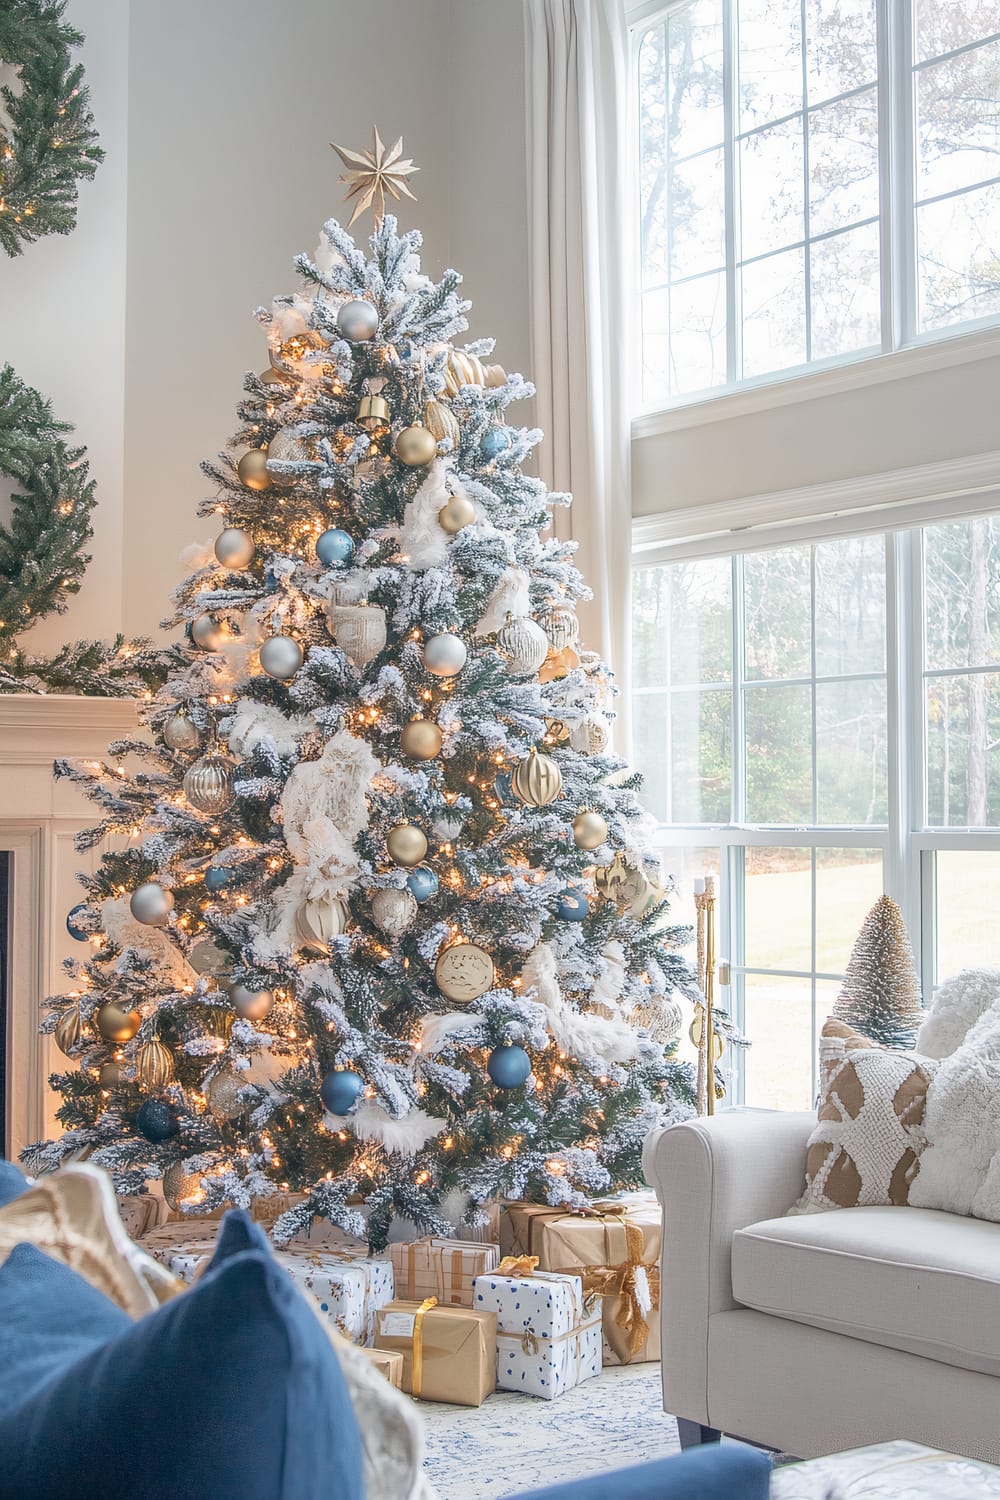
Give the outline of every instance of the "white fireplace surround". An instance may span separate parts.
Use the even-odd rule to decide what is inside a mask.
[[[51,768],[56,757],[104,758],[108,743],[137,729],[136,707],[131,701],[64,696],[0,695],[0,850],[13,852],[10,887],[10,962],[6,1066],[8,1151],[14,1159],[25,1145],[55,1131],[57,1099],[46,1084],[51,1071],[72,1066],[37,1029],[42,999],[63,989],[62,960],[86,951],[67,934],[64,916],[83,894],[74,876],[78,870],[93,870],[101,857],[101,847],[81,856],[74,848],[74,835],[100,815],[75,784],[54,779]]]

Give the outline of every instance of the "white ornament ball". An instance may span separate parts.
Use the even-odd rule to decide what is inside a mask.
[[[544,630],[530,617],[516,617],[508,620],[498,633],[498,646],[506,658],[508,671],[514,675],[536,674],[548,654],[549,642]]]
[[[342,304],[337,315],[337,328],[339,333],[350,342],[364,342],[372,339],[377,331],[379,319],[377,310],[373,304],[364,299],[355,299]]]
[[[253,540],[242,528],[230,527],[223,530],[217,538],[214,548],[216,558],[221,566],[234,570],[244,570],[253,559],[255,550]]]
[[[400,936],[409,928],[417,914],[418,904],[415,898],[408,888],[399,889],[388,888],[376,890],[372,895],[370,907],[373,920],[383,933],[392,938]]]
[[[156,927],[165,925],[174,907],[174,897],[172,892],[153,880],[139,886],[133,893],[130,899],[130,910],[133,917],[141,924]]]
[[[447,632],[430,637],[426,642],[424,648],[424,664],[427,671],[438,677],[450,677],[460,672],[466,664],[468,653],[465,644],[459,636]]]
[[[610,730],[606,719],[599,715],[588,715],[571,728],[569,738],[570,747],[582,754],[600,754],[607,748],[610,738]]]
[[[162,732],[165,744],[171,749],[178,752],[189,752],[199,748],[201,741],[200,732],[186,712],[178,711],[165,722]]]
[[[301,645],[293,638],[282,634],[271,637],[261,645],[259,653],[260,664],[264,672],[274,679],[286,681],[293,677],[302,665],[304,660],[304,654]]]

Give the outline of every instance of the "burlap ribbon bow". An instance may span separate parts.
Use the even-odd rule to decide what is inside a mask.
[[[519,1256],[508,1256],[503,1258],[494,1274],[505,1277],[530,1277],[539,1264],[539,1256],[521,1255]]]
[[[642,1258],[644,1243],[641,1229],[627,1221],[628,1206],[613,1202],[601,1203],[572,1211],[581,1216],[620,1221],[626,1237],[626,1260],[621,1264],[588,1265],[581,1268],[566,1268],[567,1273],[581,1276],[585,1296],[616,1297],[620,1299],[615,1321],[627,1338],[629,1361],[633,1358],[649,1337],[648,1313],[658,1309],[660,1297],[660,1270],[655,1261],[644,1262]]]

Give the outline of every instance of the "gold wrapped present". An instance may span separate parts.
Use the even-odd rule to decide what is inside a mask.
[[[437,1237],[426,1237],[407,1243],[390,1244],[388,1249],[394,1272],[396,1297],[419,1301],[433,1296],[439,1304],[473,1307],[473,1282],[477,1276],[496,1269],[499,1262],[499,1251],[497,1245]]]
[[[381,1374],[383,1374],[390,1384],[398,1389],[402,1389],[404,1358],[403,1353],[375,1348],[363,1348],[360,1352],[364,1354]]]
[[[501,1243],[506,1255],[537,1255],[540,1269],[580,1275],[585,1293],[602,1295],[606,1365],[660,1360],[659,1291],[659,1264],[662,1224],[660,1207],[653,1194],[635,1193],[570,1212],[526,1203],[507,1203],[501,1226]]]
[[[464,1307],[440,1306],[432,1296],[419,1301],[393,1301],[376,1312],[375,1348],[400,1353],[403,1359],[402,1389],[420,1399],[477,1407],[496,1389],[497,1315],[493,1312],[478,1312]]]

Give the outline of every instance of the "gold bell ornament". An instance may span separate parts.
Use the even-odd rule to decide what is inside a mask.
[[[365,394],[360,399],[356,417],[358,424],[375,437],[385,436],[390,426],[390,412],[388,404],[381,395]]]

